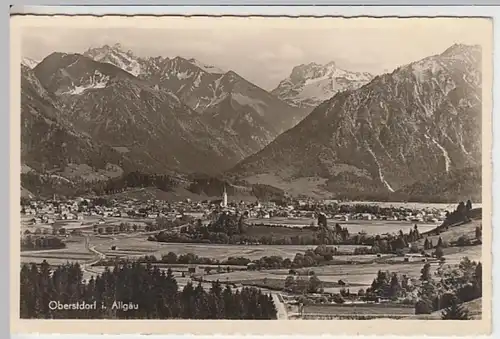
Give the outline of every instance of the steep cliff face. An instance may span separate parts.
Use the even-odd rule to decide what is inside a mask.
[[[44,88],[32,70],[22,65],[21,74],[21,158],[23,164],[36,171],[63,171],[69,165],[84,165],[98,171],[110,166],[116,166],[128,168],[130,162],[112,149],[75,130],[64,113],[56,98]]]
[[[314,108],[322,102],[329,99],[334,95],[339,92],[352,89],[356,89],[367,83],[373,79],[373,75],[366,72],[355,72],[344,70],[336,66],[334,62],[327,63],[329,64],[322,65],[315,63],[305,64],[294,67],[289,77],[283,80],[271,93],[293,106],[309,108]]]
[[[230,173],[242,177],[249,177],[265,173],[277,174],[283,178],[312,177],[323,177],[329,180],[328,186],[331,191],[367,190],[394,191],[401,187],[417,181],[425,180],[437,174],[461,168],[481,165],[481,49],[477,46],[454,45],[441,54],[429,57],[397,69],[390,74],[375,77],[371,82],[358,89],[341,92],[319,106],[297,126],[281,135],[261,151],[238,164]]]
[[[207,172],[216,172],[233,164],[244,156],[231,144],[225,144],[225,133],[202,122],[200,115],[189,108],[174,94],[148,80],[141,79],[111,64],[98,62],[78,54],[68,55],[56,53],[43,60],[34,70],[42,85],[56,95],[67,118],[75,128],[93,139],[110,146],[133,160],[139,169],[163,173],[170,170],[184,172],[196,171]]]

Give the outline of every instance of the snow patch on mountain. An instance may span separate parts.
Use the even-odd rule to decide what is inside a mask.
[[[206,72],[213,74],[224,74],[225,72],[221,69],[215,66],[210,65],[203,63],[196,59],[192,58],[187,61]]]
[[[182,80],[190,78],[193,75],[190,72],[186,71],[184,72],[180,72],[176,74],[177,78],[180,80]]]
[[[21,60],[21,64],[31,69],[32,69],[41,61],[38,61],[28,57],[23,57]]]
[[[193,85],[196,89],[197,88],[200,86],[202,74],[200,73],[199,73],[193,83]]]
[[[68,91],[62,93],[62,94],[77,95],[84,93],[86,90],[90,89],[94,89],[105,88],[107,84],[111,77],[103,75],[100,71],[95,71],[89,82],[87,83],[75,86],[71,89]]]
[[[264,114],[266,105],[263,101],[253,98],[251,98],[242,94],[238,93],[232,93],[232,98],[237,102],[243,106],[249,106],[253,108],[258,114],[262,116]]]

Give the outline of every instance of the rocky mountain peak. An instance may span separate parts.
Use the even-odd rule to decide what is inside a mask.
[[[35,68],[36,66],[40,61],[38,61],[28,57],[25,57],[21,58],[21,63],[22,65],[31,69]]]
[[[373,79],[373,75],[367,73],[346,71],[338,67],[334,61],[332,61],[323,65],[313,62],[294,67],[289,77],[281,81],[277,88],[272,91],[272,93],[288,103],[295,106],[304,107],[314,107],[333,96],[337,92],[351,89],[355,89],[360,87]]]
[[[140,75],[143,71],[142,62],[140,58],[136,56],[131,50],[125,51],[123,47],[119,42],[111,46],[107,44],[101,47],[96,47],[88,49],[83,55],[92,59],[99,62],[109,63],[114,65],[136,76]]]

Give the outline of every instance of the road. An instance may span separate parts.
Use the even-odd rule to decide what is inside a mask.
[[[97,275],[99,272],[96,271],[91,268],[92,266],[93,265],[101,260],[106,258],[105,254],[95,249],[95,246],[92,246],[90,242],[90,238],[88,236],[86,239],[86,248],[91,252],[97,255],[97,257],[89,262],[83,263],[82,266],[82,270],[87,273],[91,275]]]
[[[280,300],[280,296],[276,293],[272,293],[272,297],[276,307],[277,311],[277,320],[288,320],[288,317],[285,304]]]

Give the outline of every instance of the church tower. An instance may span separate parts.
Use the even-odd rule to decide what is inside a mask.
[[[226,190],[226,186],[224,184],[224,189],[222,199],[222,206],[223,208],[227,208],[228,204],[228,199]]]

